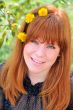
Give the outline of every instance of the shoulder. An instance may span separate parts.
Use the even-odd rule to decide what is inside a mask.
[[[3,67],[5,63],[1,63],[3,64],[0,64],[0,74],[1,72]]]
[[[3,109],[4,104],[3,106],[4,99],[4,94],[2,88],[0,86],[0,110],[4,110]]]
[[[71,74],[71,99],[67,110],[73,110],[73,71]]]
[[[4,104],[4,97],[5,99],[4,93],[2,88],[0,86],[0,110],[3,110]],[[0,64],[0,74],[2,70],[4,64]]]
[[[3,66],[5,63],[1,63],[3,64],[0,64],[0,70],[1,70]]]
[[[73,97],[73,73],[72,71],[71,78],[71,89],[72,99]]]
[[[4,97],[3,90],[0,86],[0,100],[1,102],[1,98],[3,95]]]
[[[5,65],[5,63],[2,63],[0,64],[0,76]],[[1,77],[1,76],[0,77]]]

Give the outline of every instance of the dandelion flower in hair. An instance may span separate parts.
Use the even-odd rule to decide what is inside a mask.
[[[47,16],[48,14],[48,9],[43,7],[44,8],[39,9],[38,14],[40,16]]]
[[[35,17],[33,13],[28,13],[30,14],[27,14],[25,18],[25,22],[28,23],[32,22]]]
[[[18,39],[22,41],[20,42],[25,42],[27,37],[26,33],[22,32],[21,31],[18,35]]]

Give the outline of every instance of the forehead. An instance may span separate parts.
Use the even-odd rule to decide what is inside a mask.
[[[58,18],[53,16],[55,15],[50,15],[52,16],[48,15],[50,16],[43,18],[45,17],[41,18],[42,17],[37,18],[34,22],[30,23],[27,30],[27,35],[29,40],[33,39],[37,39],[42,42],[46,42],[49,43],[49,42],[53,43],[57,42],[59,45],[63,40],[63,27],[64,27],[61,22],[61,20],[57,19]]]

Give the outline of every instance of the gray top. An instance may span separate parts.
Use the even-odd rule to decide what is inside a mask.
[[[5,98],[2,90],[0,87],[0,110],[43,110],[42,98],[40,97],[39,97],[38,93],[40,92],[42,85],[42,83],[38,83],[33,86],[32,84],[31,86],[31,82],[29,78],[27,76],[24,82],[23,82],[25,87],[27,91],[27,94],[22,94],[20,97],[20,99],[15,107],[13,107]],[[71,75],[71,98],[70,103],[67,109],[65,110],[73,110],[73,72]],[[3,65],[0,66],[1,68],[2,66]]]

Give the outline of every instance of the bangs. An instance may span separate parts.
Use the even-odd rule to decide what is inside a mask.
[[[63,27],[63,22],[61,20],[58,16],[58,15],[53,16],[55,15],[53,14],[48,15],[50,16],[44,17],[36,17],[36,18],[33,22],[29,24],[27,31],[28,41],[36,39],[39,39],[40,41],[50,43],[48,42],[55,43],[56,42],[60,45],[61,44],[63,40],[64,32],[63,33],[64,30],[63,29],[64,25]]]

